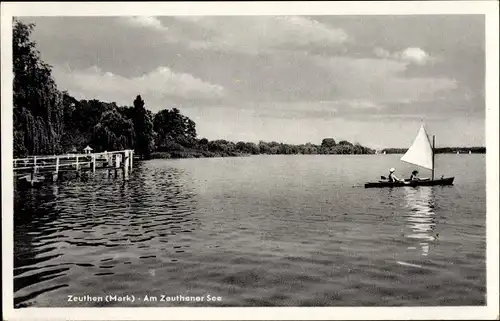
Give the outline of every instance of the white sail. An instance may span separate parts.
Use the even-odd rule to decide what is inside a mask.
[[[433,150],[430,142],[426,132],[424,126],[422,125],[413,143],[408,150],[401,159],[402,161],[416,165],[425,168],[432,170],[433,168]]]

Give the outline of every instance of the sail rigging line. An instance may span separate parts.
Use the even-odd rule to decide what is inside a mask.
[[[435,135],[433,135],[432,146],[432,170],[431,179],[434,180],[435,163]]]

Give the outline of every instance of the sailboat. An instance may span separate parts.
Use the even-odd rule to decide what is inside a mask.
[[[432,146],[424,126],[422,124],[413,143],[407,151],[401,158],[401,161],[415,165],[432,171],[432,177],[430,178],[409,181],[409,180],[402,182],[390,182],[386,180],[381,180],[377,182],[371,182],[365,183],[365,188],[380,187],[416,186],[453,185],[454,177],[442,177],[438,179],[434,179],[435,157],[435,135],[432,139]]]

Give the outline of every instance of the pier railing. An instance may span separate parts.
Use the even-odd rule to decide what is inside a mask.
[[[129,172],[133,169],[133,150],[115,151],[94,153],[54,155],[36,155],[23,158],[13,159],[13,169],[15,177],[24,176],[26,179],[29,174],[32,180],[38,175],[52,174],[54,180],[59,179],[60,173],[67,172],[74,172],[78,175],[84,171],[91,171],[94,173],[100,169],[106,169],[122,170],[124,179],[128,179]]]

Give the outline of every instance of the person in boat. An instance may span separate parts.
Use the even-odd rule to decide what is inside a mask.
[[[404,181],[400,179],[396,177],[397,176],[393,173],[395,173],[395,169],[393,168],[391,168],[390,171],[388,178],[389,182],[401,182]]]
[[[418,171],[416,170],[412,171],[412,172],[409,180],[412,181],[418,181],[419,179],[418,175]]]

